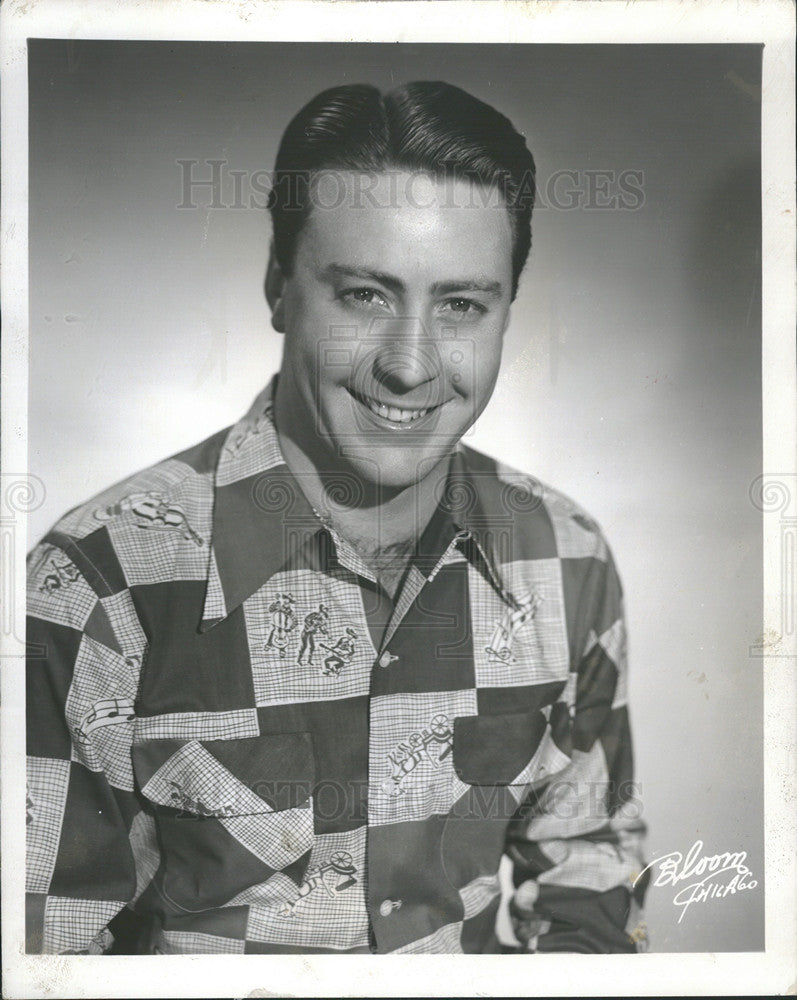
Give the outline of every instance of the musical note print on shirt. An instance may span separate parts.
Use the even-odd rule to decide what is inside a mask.
[[[496,624],[489,644],[484,648],[490,660],[506,663],[515,663],[516,659],[513,653],[513,643],[519,630],[532,620],[542,600],[538,595],[525,593],[515,599],[516,607],[507,607]]]
[[[130,722],[135,718],[133,698],[127,698],[119,699],[113,698],[96,701],[82,719],[79,725],[74,727],[74,732],[80,742],[86,742],[93,731],[106,726]]]

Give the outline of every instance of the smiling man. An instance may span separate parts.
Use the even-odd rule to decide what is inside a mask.
[[[499,865],[507,854],[514,869],[513,927],[523,951],[631,952],[645,944],[639,915],[642,825],[632,779],[621,590],[609,551],[594,521],[562,495],[461,445],[494,390],[512,301],[529,250],[535,167],[525,142],[503,115],[455,87],[416,82],[385,96],[369,86],[341,86],[318,95],[289,123],[278,153],[270,206],[275,236],[265,285],[274,328],[285,337],[281,370],[239,424],[111,489],[63,518],[30,557],[29,664],[28,923],[30,951],[174,953],[446,953],[498,951]]]
[[[437,505],[455,446],[487,404],[495,386],[512,295],[512,234],[509,215],[503,203],[467,208],[473,197],[471,181],[392,170],[375,175],[368,190],[369,201],[350,207],[362,190],[357,173],[321,171],[312,178],[310,195],[320,207],[310,214],[291,258],[281,266],[273,257],[266,285],[275,329],[286,334],[282,367],[275,394],[274,417],[287,467],[301,476],[302,491],[377,572],[378,581],[392,598],[406,569],[407,558]],[[356,503],[335,503],[334,482],[368,494]],[[334,207],[322,211],[325,185],[336,192]]]

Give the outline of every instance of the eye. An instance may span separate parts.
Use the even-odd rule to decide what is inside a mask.
[[[455,297],[446,300],[442,305],[445,310],[454,314],[459,317],[474,317],[486,313],[486,308],[480,303],[468,298],[462,297]]]
[[[385,298],[376,289],[368,287],[357,287],[359,288],[348,289],[341,293],[340,298],[344,301],[348,301],[358,308],[366,308],[372,306],[376,306],[380,308],[388,308],[388,304]]]

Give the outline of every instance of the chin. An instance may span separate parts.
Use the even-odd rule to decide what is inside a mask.
[[[375,448],[371,455],[351,456],[348,460],[349,471],[364,483],[374,486],[395,490],[399,490],[411,487],[420,481],[449,454],[451,450],[430,452],[422,449],[392,449],[381,453]]]

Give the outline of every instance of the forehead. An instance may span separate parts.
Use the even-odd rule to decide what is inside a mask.
[[[438,178],[427,173],[393,170],[376,172],[332,171],[318,171],[311,180],[311,208],[297,245],[297,257],[320,264],[344,255],[354,263],[372,263],[375,256],[383,263],[410,270],[413,265],[428,270],[467,266],[502,272],[511,267],[512,230],[509,212],[499,191],[457,177]]]

